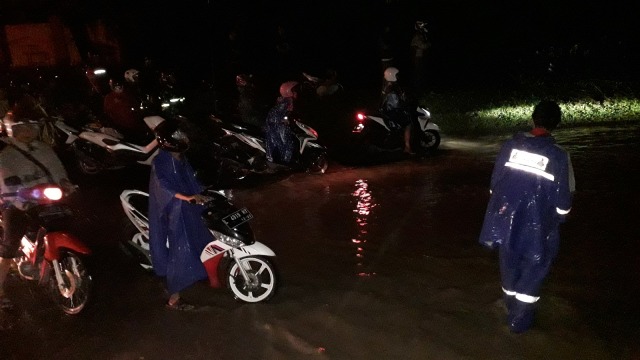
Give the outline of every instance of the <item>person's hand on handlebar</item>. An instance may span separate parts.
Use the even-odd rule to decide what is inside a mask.
[[[185,195],[178,193],[174,196],[180,200],[187,201],[193,204],[203,204],[209,201],[210,201],[211,198],[207,196],[199,194],[191,195]]]

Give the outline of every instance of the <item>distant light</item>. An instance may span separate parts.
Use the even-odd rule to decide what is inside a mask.
[[[106,73],[106,70],[102,68],[96,68],[98,69],[94,69],[94,72],[93,70],[94,75],[101,75]]]

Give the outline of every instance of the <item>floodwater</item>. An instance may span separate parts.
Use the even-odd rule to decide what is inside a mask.
[[[128,235],[123,229],[126,219],[119,206],[118,194],[125,188],[146,189],[147,169],[113,173],[94,179],[78,178],[84,202],[79,205],[78,232],[92,247],[95,290],[91,304],[78,316],[64,316],[55,310],[39,288],[10,277],[7,290],[18,307],[11,313],[0,313],[0,358],[5,359],[460,359],[640,359],[640,312],[636,303],[640,293],[640,248],[638,215],[640,172],[640,123],[557,130],[557,141],[571,153],[576,175],[577,189],[570,218],[562,227],[560,254],[543,288],[535,326],[524,335],[509,334],[501,301],[497,254],[476,243],[488,197],[488,184],[494,158],[504,136],[471,139],[444,137],[441,149],[435,156],[364,167],[333,165],[325,175],[294,174],[237,188],[228,192],[236,204],[248,207],[256,217],[251,221],[257,238],[275,251],[281,280],[278,294],[268,303],[242,304],[234,301],[229,291],[197,284],[183,295],[199,308],[192,312],[174,312],[163,307],[166,296],[160,279],[143,271],[116,246]]]

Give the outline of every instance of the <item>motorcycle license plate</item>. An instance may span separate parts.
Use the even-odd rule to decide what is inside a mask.
[[[234,228],[254,218],[253,216],[247,208],[243,208],[229,215],[225,216],[222,220],[225,225],[230,228]]]

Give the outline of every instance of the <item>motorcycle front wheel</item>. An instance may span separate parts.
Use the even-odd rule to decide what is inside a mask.
[[[228,286],[238,300],[250,303],[254,303],[268,300],[275,294],[276,286],[276,274],[275,269],[271,263],[265,258],[249,256],[239,260],[248,276],[247,281],[243,276],[242,272],[238,265],[238,262],[234,262],[230,267],[227,280]]]
[[[53,269],[50,279],[50,290],[54,301],[66,314],[73,315],[77,314],[84,308],[88,301],[92,287],[92,278],[80,256],[70,251],[64,251],[61,255],[58,265],[62,278],[62,282],[60,285],[55,275],[55,269]]]
[[[419,143],[418,141],[419,150],[426,151],[434,151],[439,147],[441,139],[439,132],[434,130],[426,130],[419,133]]]
[[[327,169],[329,164],[327,154],[324,152],[316,152],[312,153],[308,160],[307,168],[309,173],[316,174],[324,174]]]

